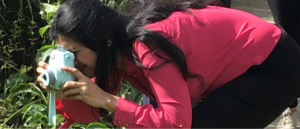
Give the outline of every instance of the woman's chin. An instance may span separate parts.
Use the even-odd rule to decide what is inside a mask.
[[[91,79],[92,78],[96,76],[94,76],[86,76]]]
[[[94,72],[85,72],[84,75],[89,78],[93,78],[95,76]]]
[[[81,73],[85,75],[86,77],[91,78],[94,76],[94,72],[93,71],[86,68],[80,68],[82,69],[78,69]]]

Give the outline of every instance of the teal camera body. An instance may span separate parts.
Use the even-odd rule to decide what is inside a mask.
[[[59,68],[61,68],[64,66],[74,67],[74,61],[75,57],[73,53],[69,51],[68,51],[63,47],[59,45],[57,45],[57,48],[51,52],[49,59],[49,67],[45,70],[43,71],[41,76],[43,85],[48,86],[49,86],[54,89],[60,90],[61,85],[67,81],[74,81],[75,79],[74,75],[70,73],[63,71]]]
[[[61,70],[62,67],[66,66],[70,67],[74,67],[74,61],[75,57],[73,53],[69,51],[66,50],[63,46],[57,45],[55,46],[57,47],[55,50],[51,51],[49,59],[48,66],[47,70],[42,71],[41,78],[42,76],[42,81],[43,85],[48,86],[49,86],[54,89],[59,90],[60,90],[62,85],[67,81],[73,81],[75,80],[75,76],[71,73],[67,72]],[[56,114],[55,95],[55,91],[51,89],[50,93],[49,102],[49,111],[48,116],[49,124],[52,125],[56,125]]]

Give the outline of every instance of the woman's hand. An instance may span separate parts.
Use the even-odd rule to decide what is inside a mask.
[[[71,73],[75,75],[77,79],[77,83],[76,81],[68,81],[62,85],[61,90],[63,94],[62,93],[62,98],[65,99],[74,99],[81,100],[90,105],[94,107],[100,107],[108,110],[114,112],[115,107],[117,100],[118,97],[112,95],[102,90],[98,85],[93,82],[87,77],[81,73],[78,69],[66,66],[66,67],[61,68],[62,71],[65,71]]]
[[[42,79],[41,75],[42,71],[47,69],[48,65],[46,62],[42,61],[40,61],[39,63],[38,61],[38,66],[36,70],[39,75],[37,78],[37,80],[39,83],[40,87],[48,92],[51,90],[55,90],[56,92],[56,98],[60,100],[61,100],[61,92],[58,90],[54,89],[49,86],[47,86],[43,85],[42,80]]]

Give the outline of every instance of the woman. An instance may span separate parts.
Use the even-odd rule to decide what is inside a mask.
[[[131,128],[152,127],[167,128],[182,127],[186,128],[223,127],[265,127],[270,123],[299,95],[300,73],[300,51],[295,42],[280,28],[248,13],[232,9],[205,5],[211,1],[163,0],[155,0],[149,1],[141,6],[128,6],[129,11],[123,10],[121,14],[106,6],[97,0],[70,0],[61,5],[54,16],[50,34],[55,41],[76,55],[75,68],[63,67],[62,70],[73,73],[77,77],[77,81],[69,81],[62,85],[61,95],[63,100],[80,100],[93,107],[105,109],[114,113],[114,124]],[[114,95],[120,86],[120,81],[127,79],[137,89],[152,99],[157,101],[158,107],[154,108],[150,103],[142,106]],[[46,62],[39,62],[38,73],[47,67]],[[193,109],[191,105],[198,100],[204,100]],[[96,76],[96,84],[89,79]],[[38,77],[38,81],[42,80]]]

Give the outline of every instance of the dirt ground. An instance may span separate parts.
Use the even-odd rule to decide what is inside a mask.
[[[270,10],[268,5],[267,0],[232,0],[232,8],[235,8],[243,10],[249,12],[258,16],[268,21],[273,23],[273,17]]]
[[[270,10],[268,5],[267,0],[232,0],[232,4],[231,2],[232,8],[235,8],[243,10],[249,12],[258,16],[264,19],[269,22],[274,23],[273,18],[273,17]],[[279,116],[276,120],[267,127],[264,129],[272,129],[276,128],[280,118]],[[297,108],[298,110],[297,115],[296,113],[298,120],[298,124],[300,119],[300,107],[299,104]],[[299,123],[297,129],[300,129]],[[300,102],[299,100],[298,98],[298,102]],[[272,108],[271,106],[270,108]]]

